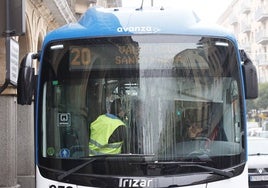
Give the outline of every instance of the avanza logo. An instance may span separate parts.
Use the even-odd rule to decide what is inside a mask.
[[[117,28],[117,32],[127,32],[142,33],[155,33],[159,31],[159,29],[149,26],[131,26],[127,27],[119,27]]]
[[[150,187],[150,185],[152,181],[153,180],[139,179],[135,179],[125,178],[121,178],[119,181],[119,187],[123,188],[124,187]]]

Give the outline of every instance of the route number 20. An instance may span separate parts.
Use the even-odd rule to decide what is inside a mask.
[[[86,66],[90,64],[91,62],[91,53],[90,49],[81,47],[72,47],[70,51],[70,65],[73,67]]]

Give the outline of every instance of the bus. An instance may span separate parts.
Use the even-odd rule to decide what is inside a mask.
[[[35,142],[36,188],[89,188],[100,187],[104,188],[157,187],[213,188],[230,187],[248,187],[246,116],[246,99],[256,98],[258,94],[256,69],[244,50],[240,49],[234,35],[219,26],[204,23],[191,11],[184,9],[168,9],[152,7],[140,9],[91,7],[76,23],[71,23],[54,30],[46,35],[40,52],[27,54],[20,64],[18,84],[18,103],[22,105],[30,105],[34,99],[35,113]],[[124,114],[119,120],[124,123],[125,133],[118,152],[94,152],[90,145],[92,139],[92,123],[101,115],[110,115],[111,105],[115,100],[119,100]],[[106,133],[106,129],[102,128],[100,137],[108,143],[97,143],[99,148],[112,146],[113,142],[110,138],[114,132]],[[38,62],[38,75],[34,74],[35,70],[33,64],[36,58]]]

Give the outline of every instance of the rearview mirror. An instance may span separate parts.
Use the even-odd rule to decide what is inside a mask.
[[[32,101],[32,97],[34,92],[35,80],[34,71],[35,73],[35,71],[33,67],[33,57],[34,53],[30,53],[26,54],[21,62],[19,70],[18,81],[17,90],[17,94],[18,104],[25,105],[31,105]]]
[[[244,63],[242,65],[242,69],[244,81],[245,97],[247,99],[254,99],[258,97],[258,81],[256,67],[255,67],[250,59],[244,51],[245,50],[241,50],[240,52],[241,58]]]

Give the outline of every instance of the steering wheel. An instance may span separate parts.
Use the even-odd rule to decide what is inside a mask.
[[[210,143],[211,145],[211,140],[209,138],[205,137],[197,137],[193,138],[194,141],[198,141],[198,140],[200,141],[199,146],[199,148],[198,149],[193,151],[188,154],[187,153],[187,157],[196,157],[205,156],[203,155],[207,156],[209,151]],[[201,145],[201,140],[204,143],[202,144]],[[203,145],[202,147],[200,146]]]
[[[210,143],[211,143],[211,139],[210,139],[207,137],[196,137],[192,139],[195,140],[201,140],[206,141]]]

